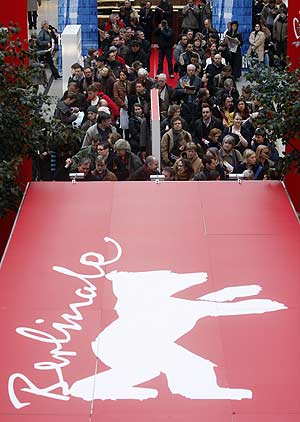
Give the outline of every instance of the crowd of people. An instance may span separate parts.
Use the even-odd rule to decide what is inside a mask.
[[[156,7],[148,0],[137,13],[129,0],[125,0],[118,13],[112,13],[107,21],[99,25],[99,45],[89,49],[83,65],[75,62],[72,66],[67,89],[57,104],[54,116],[68,127],[81,128],[82,136],[78,145],[78,152],[66,158],[64,165],[54,170],[52,175],[54,180],[69,180],[70,173],[84,173],[84,180],[108,180],[113,181],[136,180],[150,180],[150,176],[158,173],[158,159],[152,155],[150,90],[157,87],[159,97],[161,132],[161,170],[167,180],[226,180],[233,174],[243,174],[246,179],[261,180],[276,177],[274,167],[279,157],[277,149],[268,139],[268,132],[259,125],[259,115],[264,109],[257,99],[252,97],[251,86],[245,86],[240,93],[236,82],[241,76],[243,38],[237,21],[229,22],[225,34],[220,34],[212,25],[211,7],[206,0],[200,0],[197,5],[191,0],[182,9],[182,30],[174,47],[175,35],[172,29],[173,8],[168,0],[160,0]],[[254,5],[253,31],[249,34],[249,48],[247,55],[250,63],[263,66],[284,66],[286,57],[287,29],[287,8],[282,0],[255,0]],[[149,76],[153,41],[158,44],[158,65],[154,79]],[[37,39],[38,45],[43,39],[50,44],[44,32],[49,30],[45,21]],[[167,62],[168,75],[162,72],[165,58]],[[55,77],[60,77],[56,68],[50,67]],[[169,82],[176,77],[176,84]]]

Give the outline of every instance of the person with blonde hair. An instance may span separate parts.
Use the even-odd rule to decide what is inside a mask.
[[[264,178],[266,179],[270,178],[270,171],[274,166],[274,162],[269,159],[270,155],[270,150],[269,146],[263,145],[259,145],[256,150],[256,154],[257,164],[261,165],[263,167],[264,173]]]
[[[194,171],[191,163],[188,159],[182,158],[180,158],[177,163],[176,169],[174,169],[175,171],[175,180],[178,181],[188,181],[193,180],[194,176]]]
[[[194,173],[194,174],[198,174],[202,168],[203,167],[202,160],[199,158],[197,145],[193,142],[188,142],[185,147],[185,152],[181,155],[188,160],[189,160],[192,166]],[[176,173],[177,167],[177,165],[181,158],[179,158],[175,163],[173,167]]]
[[[251,141],[251,137],[247,130],[246,130],[244,125],[242,125],[243,121],[243,120],[242,116],[238,113],[233,113],[232,112],[233,116],[232,122],[233,124],[225,128],[223,132],[223,137],[227,135],[227,134],[231,134],[235,139],[236,145],[235,143],[235,148],[241,152],[242,154],[246,148],[250,145]]]
[[[241,166],[241,171],[243,172],[251,170],[253,174],[252,180],[263,180],[265,174],[263,166],[257,162],[256,154],[253,150],[248,148],[244,151],[243,156],[243,162]]]

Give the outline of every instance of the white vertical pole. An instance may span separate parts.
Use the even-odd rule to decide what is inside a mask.
[[[160,115],[159,102],[158,89],[153,88],[150,93],[151,97],[151,125],[152,147],[152,155],[156,157],[158,159],[159,165],[159,169],[161,169],[161,149],[160,122]]]

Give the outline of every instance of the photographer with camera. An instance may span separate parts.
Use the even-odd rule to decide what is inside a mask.
[[[200,14],[200,9],[194,4],[194,0],[188,0],[188,2],[184,7],[182,10],[183,21],[182,22],[182,32],[186,33],[188,29],[192,29],[194,34],[199,31],[199,26],[200,22],[199,18]]]
[[[163,71],[163,66],[164,58],[166,58],[168,65],[168,71],[170,78],[174,78],[172,59],[173,38],[174,36],[173,30],[168,26],[167,20],[162,20],[158,27],[154,31],[154,33],[158,38],[159,56],[157,74],[161,74]]]

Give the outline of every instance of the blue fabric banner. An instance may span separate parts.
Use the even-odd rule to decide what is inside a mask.
[[[226,29],[227,23],[233,20],[237,20],[239,23],[239,29],[243,36],[244,44],[242,50],[245,55],[246,50],[247,51],[249,43],[248,40],[250,33],[252,30],[252,0],[219,0],[213,2],[213,26],[217,29],[219,33],[223,33]]]
[[[86,55],[89,48],[98,48],[98,29],[97,6],[97,0],[58,0],[58,12],[59,32],[62,32],[66,25],[80,24],[82,28],[82,54]]]

